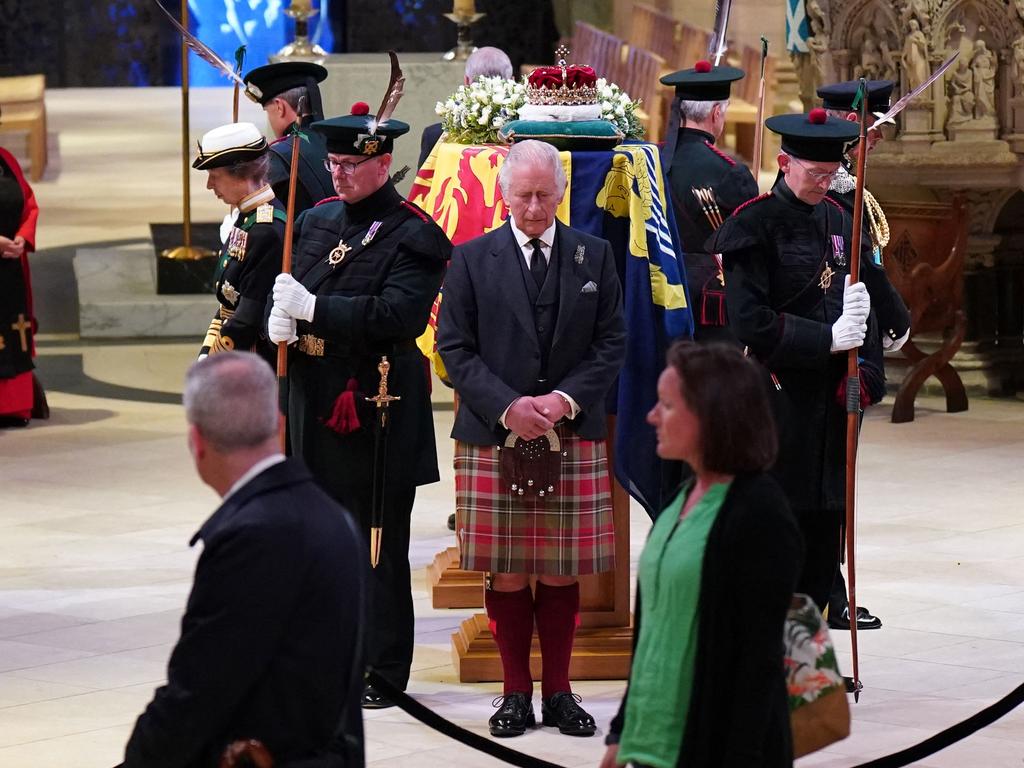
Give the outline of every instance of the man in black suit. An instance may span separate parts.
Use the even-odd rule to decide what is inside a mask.
[[[279,416],[276,378],[265,362],[252,353],[226,352],[195,363],[186,374],[184,397],[189,445],[199,476],[222,497],[222,503],[191,540],[204,542],[178,641],[170,657],[167,680],[138,719],[126,747],[124,768],[213,768],[228,745],[238,740],[258,739],[280,764],[317,758],[321,766],[363,765],[361,697],[363,668],[359,638],[364,590],[365,548],[347,512],[322,491],[299,459],[285,459],[278,447]]]
[[[467,86],[481,76],[495,76],[509,79],[513,79],[513,67],[506,53],[499,48],[491,47],[480,47],[466,59],[464,82]],[[421,137],[421,144],[418,167],[422,166],[442,134],[442,125],[439,121],[424,128]]]
[[[578,576],[614,568],[614,536],[607,455],[605,398],[623,363],[626,348],[620,284],[610,244],[556,222],[555,214],[566,188],[566,177],[556,148],[540,141],[527,141],[513,145],[499,173],[500,192],[511,213],[505,225],[456,249],[445,282],[438,326],[438,348],[460,401],[452,436],[457,441],[455,459],[457,524],[462,568],[492,573],[484,601],[503,664],[504,696],[489,725],[494,736],[516,736],[534,724],[529,657],[535,619],[543,660],[543,723],[570,735],[589,736],[595,732],[594,719],[577,704],[569,683],[569,666],[579,607]],[[530,455],[547,457],[539,467],[530,465]],[[537,576],[536,596],[530,589],[530,575]],[[506,473],[507,459],[522,466]]]

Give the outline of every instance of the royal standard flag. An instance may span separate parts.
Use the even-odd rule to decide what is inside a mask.
[[[656,401],[656,382],[665,364],[665,352],[673,339],[692,336],[693,322],[685,284],[685,272],[672,209],[669,203],[657,146],[632,142],[607,151],[560,152],[569,185],[556,216],[565,224],[608,240],[615,252],[622,286],[627,335],[626,362],[607,404],[609,413],[616,414],[615,473],[620,483],[652,514],[661,509],[661,464],[656,455],[656,436],[645,417]],[[502,225],[508,214],[496,179],[507,152],[507,147],[437,144],[418,174],[409,198],[431,215],[456,246]],[[417,343],[444,379],[435,340],[437,302],[431,324]]]

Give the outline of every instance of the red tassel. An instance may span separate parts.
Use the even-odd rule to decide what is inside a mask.
[[[359,384],[355,378],[350,378],[345,389],[336,399],[331,416],[324,422],[325,426],[342,435],[349,434],[359,429],[361,425],[355,403],[356,391]]]

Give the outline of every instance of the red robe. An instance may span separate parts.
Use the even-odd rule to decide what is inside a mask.
[[[28,253],[35,250],[35,234],[39,210],[32,190],[25,178],[17,161],[8,151],[0,147],[0,156],[11,170],[21,189],[24,199],[19,225],[15,235],[23,237],[25,241],[25,250],[20,259],[24,277],[26,314],[32,325],[30,345],[30,354],[35,357],[35,335],[37,324],[34,316]],[[10,378],[0,379],[0,416],[29,419],[33,405],[33,371],[26,371]]]

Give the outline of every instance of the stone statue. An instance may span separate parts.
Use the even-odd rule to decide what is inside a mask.
[[[916,20],[920,29],[926,32],[930,29],[930,5],[929,0],[906,0],[901,13],[900,20],[904,25],[909,25],[910,20]],[[1017,1],[1024,3],[1024,0]]]
[[[818,0],[808,0],[805,6],[810,34],[806,42],[808,53],[791,52],[791,57],[797,77],[800,97],[806,112],[812,108],[816,100],[816,89],[821,84],[826,66],[825,57],[829,51],[828,30],[825,14]]]
[[[1018,93],[1024,92],[1024,33],[1014,41],[1012,48],[1012,64],[1014,81],[1018,84]]]
[[[910,19],[901,58],[907,79],[908,91],[922,85],[930,75],[928,60],[928,43],[925,35],[916,19]]]
[[[950,100],[950,108],[947,126],[953,126],[962,125],[973,120],[975,103],[973,72],[966,57],[960,57],[957,62],[957,66],[948,80],[948,89]]]
[[[980,39],[975,42],[973,55],[971,59],[971,69],[973,73],[975,100],[974,114],[976,118],[995,117],[996,113],[995,92],[995,82],[997,71],[995,56],[987,47],[985,41]]]
[[[882,54],[874,38],[869,35],[864,40],[860,55],[860,62],[854,69],[854,80],[863,77],[870,80],[880,78],[883,71],[883,65]]]
[[[1018,16],[1021,21],[1024,22],[1024,0],[1012,0],[1011,4],[1015,9]]]

